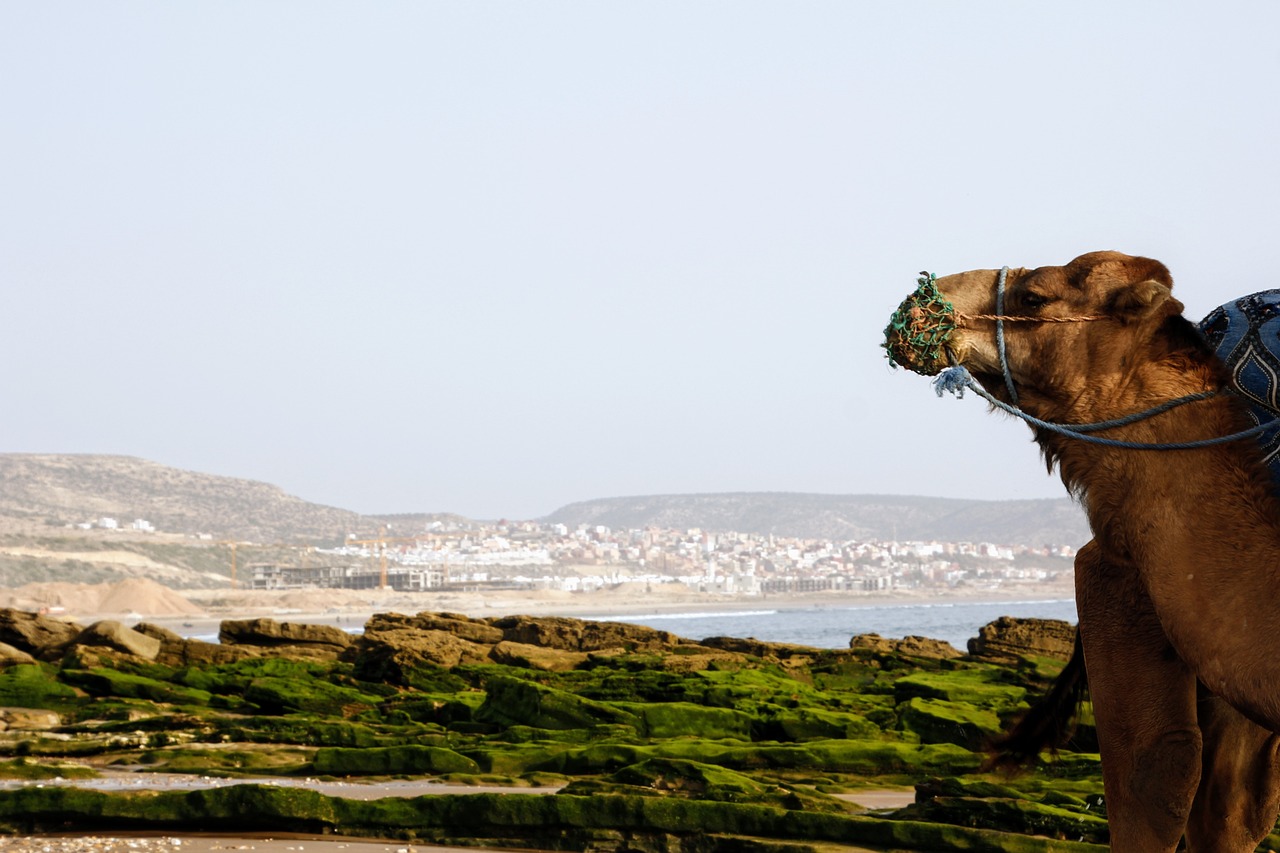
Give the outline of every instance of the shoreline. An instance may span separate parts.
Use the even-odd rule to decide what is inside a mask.
[[[243,608],[239,607],[213,608],[203,616],[139,616],[135,613],[119,620],[130,626],[146,622],[189,638],[219,643],[219,631],[224,621],[266,619],[303,625],[324,625],[360,635],[372,616],[382,613],[400,613],[409,617],[422,612],[452,612],[476,618],[512,616],[555,617],[593,621],[627,622],[652,626],[685,637],[681,621],[728,616],[763,616],[817,613],[901,610],[916,608],[1021,605],[1032,603],[1064,603],[1074,601],[1073,589],[1053,585],[1042,589],[1018,591],[1022,594],[989,594],[989,589],[959,597],[952,594],[920,594],[916,596],[845,596],[841,594],[821,593],[728,599],[697,596],[676,601],[672,599],[609,601],[593,596],[572,603],[533,598],[516,600],[506,596],[482,602],[415,602],[399,598],[379,606],[363,606],[309,610],[274,607]],[[853,630],[848,636],[866,632]]]
[[[243,592],[243,596],[256,604],[208,606],[202,615],[121,614],[67,615],[80,622],[112,617],[131,625],[145,622],[163,627],[187,637],[216,638],[222,621],[267,618],[280,622],[333,626],[357,634],[374,614],[397,613],[410,616],[426,612],[452,612],[475,618],[514,616],[554,617],[617,622],[668,617],[749,615],[764,613],[993,605],[1005,603],[1062,602],[1074,600],[1074,588],[1066,584],[1038,585],[1021,588],[966,590],[959,594],[932,591],[854,594],[827,592],[757,596],[661,595],[600,593],[520,596],[509,594],[370,594],[360,601],[336,600],[324,610],[316,606],[314,591],[307,591],[310,607],[289,607],[290,593]],[[220,593],[229,598],[237,593]]]

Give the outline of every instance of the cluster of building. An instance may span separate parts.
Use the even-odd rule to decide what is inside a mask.
[[[81,522],[73,526],[79,529],[84,530],[100,529],[105,530],[122,530],[127,529],[138,532],[153,533],[157,530],[149,520],[139,518],[127,525],[122,525],[116,518],[104,516],[90,521]],[[73,525],[67,524],[68,528]]]
[[[682,584],[692,590],[714,594],[739,595],[832,591],[862,592],[899,589],[947,589],[963,586],[996,588],[1012,584],[1052,583],[1070,577],[1074,549],[1064,545],[1033,547],[961,542],[830,541],[694,529],[676,530],[656,528],[614,530],[603,526],[528,523],[452,526],[438,523],[420,534],[359,539],[353,535],[338,548],[317,549],[304,567],[259,563],[248,567],[248,584],[257,590],[317,587],[364,588],[388,587],[404,591],[443,589],[557,589],[575,593],[623,583]]]

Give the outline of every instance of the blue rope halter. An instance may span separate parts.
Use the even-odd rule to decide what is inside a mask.
[[[1141,450],[1174,450],[1195,449],[1219,445],[1258,435],[1274,427],[1274,423],[1265,422],[1251,428],[1224,436],[1186,442],[1158,443],[1134,442],[1095,436],[1090,433],[1136,423],[1163,413],[1185,404],[1218,396],[1216,391],[1202,392],[1173,399],[1143,411],[1112,420],[1081,424],[1065,424],[1049,422],[1029,414],[1019,407],[1019,400],[1007,356],[1004,329],[1004,296],[1009,266],[1000,270],[996,286],[996,343],[1004,382],[1013,404],[999,400],[980,386],[964,366],[957,364],[943,370],[932,382],[939,398],[948,391],[961,400],[967,388],[996,407],[1023,420],[1036,427],[1067,437],[1093,444],[1115,448]]]
[[[1014,406],[1018,405],[1019,399],[1007,359],[1004,329],[1004,303],[1005,287],[1009,268],[1006,264],[999,272],[996,289],[996,342],[1005,384],[1011,400]]]

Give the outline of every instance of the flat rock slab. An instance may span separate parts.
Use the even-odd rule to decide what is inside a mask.
[[[127,791],[180,791],[230,787],[236,785],[250,784],[305,788],[329,796],[357,800],[371,800],[389,797],[410,798],[427,795],[457,795],[490,793],[555,794],[564,786],[524,787],[453,785],[423,780],[401,780],[369,783],[338,781],[324,781],[312,778],[257,777],[229,779],[191,774],[153,773],[104,770],[100,777],[87,779],[0,780],[0,791],[32,786],[49,787],[70,787],[110,792]],[[0,846],[0,853],[8,849]]]

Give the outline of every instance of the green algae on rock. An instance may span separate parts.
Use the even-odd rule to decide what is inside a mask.
[[[640,850],[659,841],[665,849],[733,850],[733,840],[744,837],[810,843],[818,841],[885,846],[921,851],[976,850],[1000,853],[1088,853],[1105,847],[949,824],[789,809],[773,806],[666,797],[491,794],[350,800],[329,797],[303,789],[256,785],[241,785],[204,791],[116,794],[61,788],[25,789],[0,798],[0,826],[27,833],[73,824],[88,829],[124,827],[168,831],[177,826],[214,830],[232,819],[241,829],[390,836],[408,840],[432,842],[479,837],[512,846],[557,849],[579,847],[601,829],[618,832],[638,840]]]
[[[382,775],[439,775],[455,773],[475,774],[481,771],[477,762],[448,748],[431,746],[406,745],[393,747],[348,749],[344,748],[323,748],[316,751],[313,760],[314,771],[319,774],[337,776]]]
[[[289,646],[249,655],[206,655],[207,664],[171,653],[175,640],[157,631],[163,649],[154,662],[92,649],[53,657],[62,664],[17,664],[0,669],[0,695],[18,707],[53,709],[44,731],[0,731],[0,755],[87,756],[98,762],[215,775],[431,776],[462,784],[569,783],[556,797],[466,795],[361,803],[266,787],[132,796],[32,790],[0,794],[0,824],[15,831],[64,825],[215,828],[237,809],[261,829],[397,835],[407,839],[558,849],[609,845],[673,853],[812,853],[816,844],[839,843],[923,850],[1085,850],[1097,847],[1034,837],[1037,832],[1065,835],[1077,830],[1100,840],[1097,756],[1069,752],[1025,778],[995,784],[980,775],[982,741],[1044,686],[1055,664],[1024,655],[1007,664],[923,652],[929,644],[880,642],[842,651],[723,639],[701,644],[635,626],[522,617],[478,621],[453,614],[376,617],[340,656],[292,658]],[[824,791],[922,783],[919,807],[888,816],[862,817]],[[958,804],[983,800],[981,825],[963,825]]]

